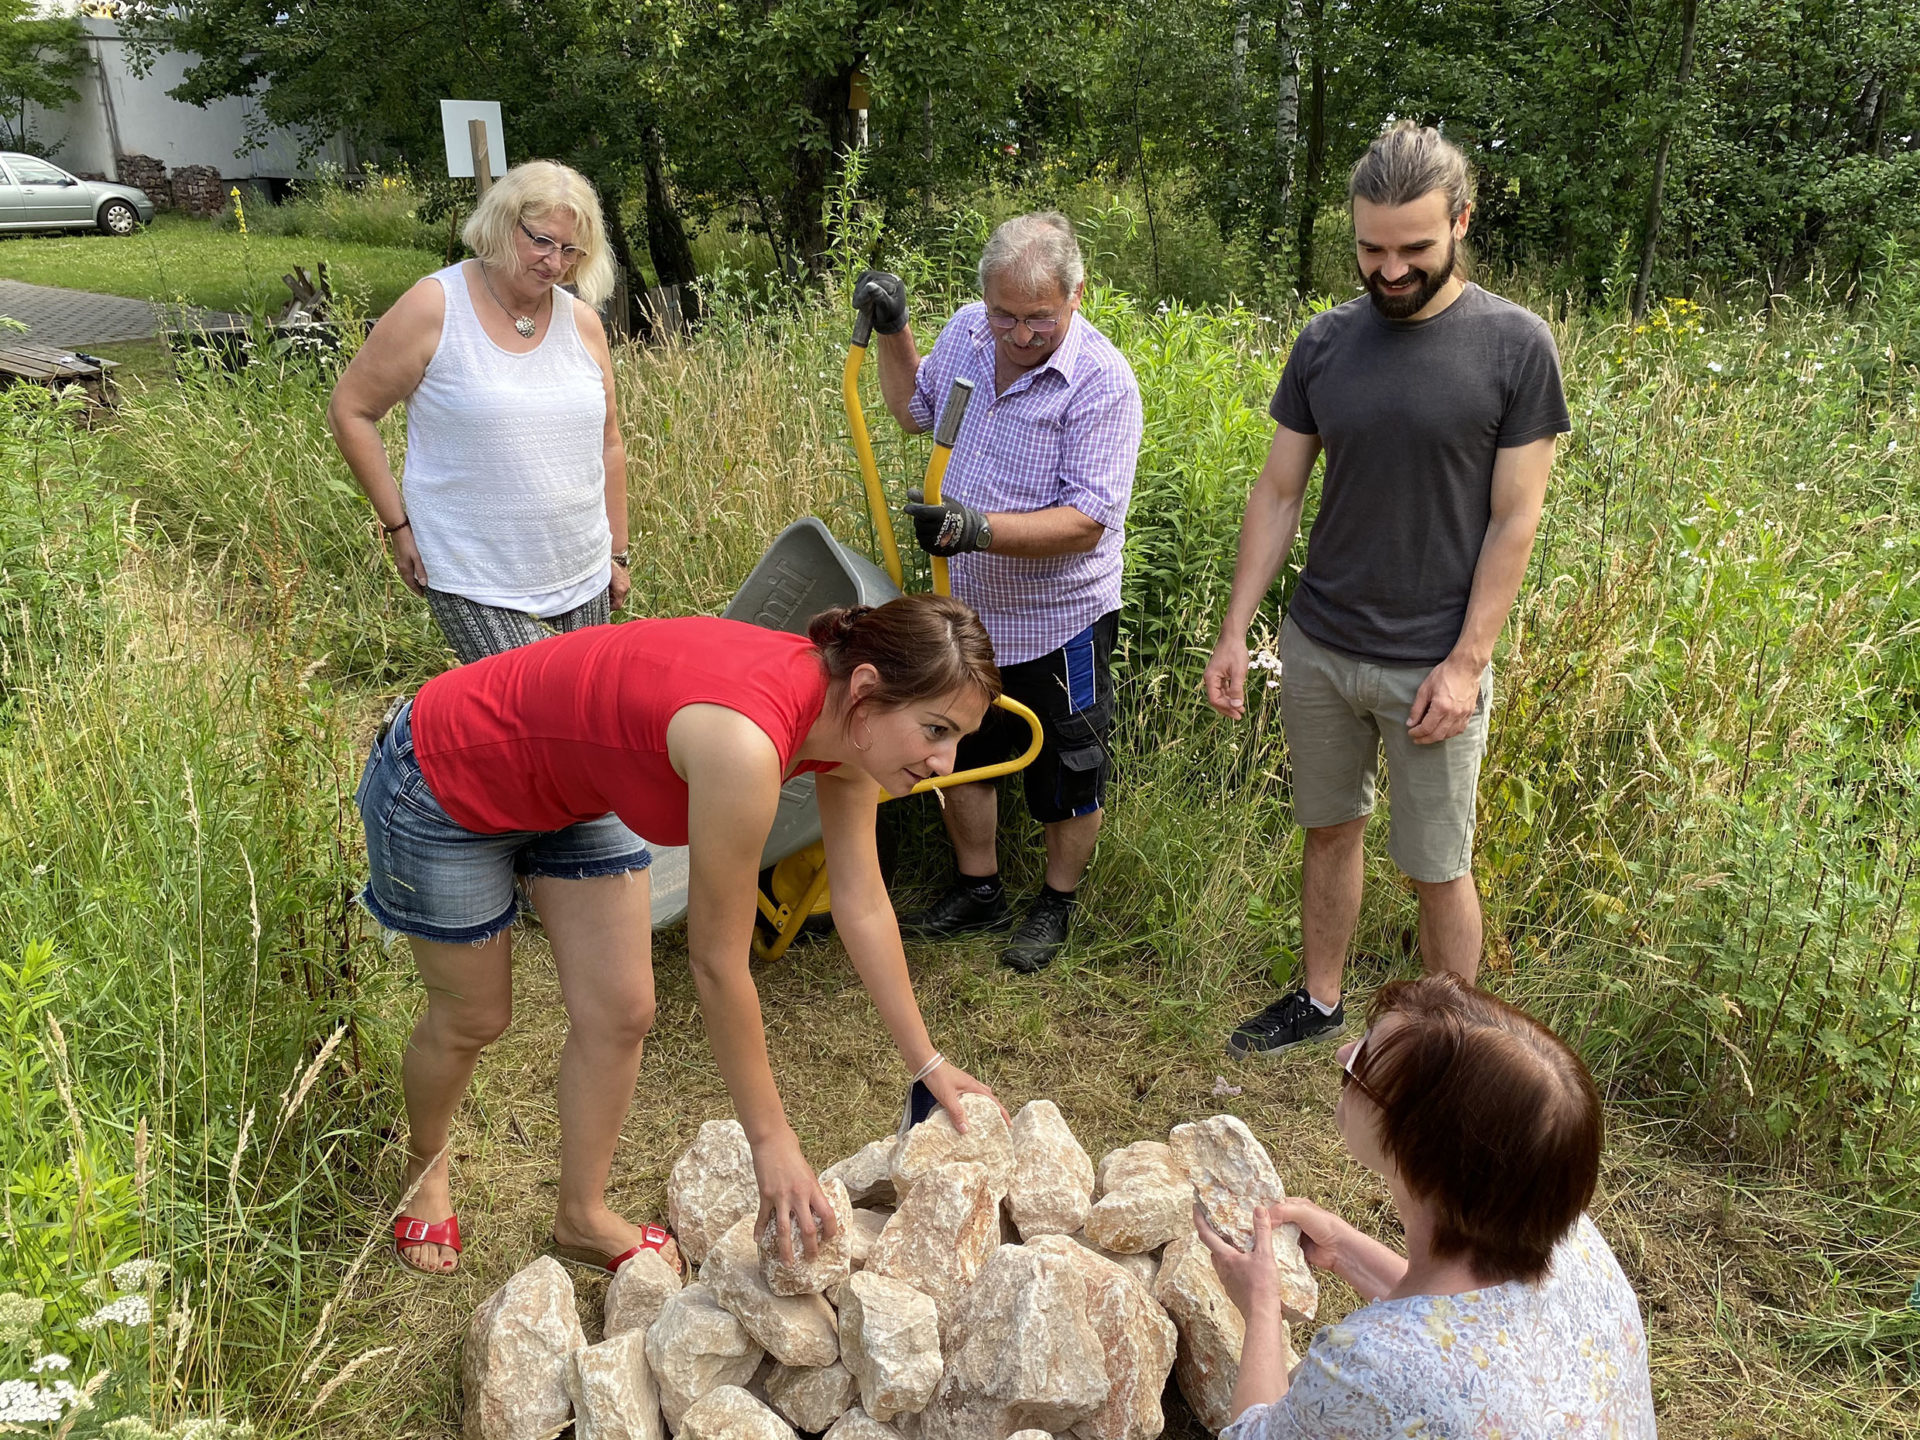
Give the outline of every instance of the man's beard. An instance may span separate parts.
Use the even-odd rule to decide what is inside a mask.
[[[1433,271],[1409,266],[1409,274],[1418,277],[1418,284],[1412,289],[1398,294],[1385,292],[1380,287],[1380,276],[1378,271],[1363,275],[1363,282],[1376,309],[1382,317],[1391,320],[1406,320],[1417,314],[1441,291],[1453,274],[1457,242],[1450,237],[1445,263]]]

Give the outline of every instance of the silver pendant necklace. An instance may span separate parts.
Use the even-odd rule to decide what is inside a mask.
[[[483,283],[489,294],[512,321],[514,329],[523,338],[532,339],[536,330],[536,321],[532,315],[515,315],[513,311],[506,306],[492,286],[484,260],[482,266]]]

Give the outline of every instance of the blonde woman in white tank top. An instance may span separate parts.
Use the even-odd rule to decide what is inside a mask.
[[[612,289],[612,266],[598,199],[588,181],[568,167],[537,160],[510,169],[479,204],[462,233],[476,257],[420,280],[377,324],[335,387],[328,414],[337,445],[380,519],[402,582],[427,601],[462,663],[539,639],[543,634],[607,621],[629,591],[624,447],[617,424],[609,347],[594,308]],[[398,402],[407,406],[407,455],[402,482],[397,483],[376,424]],[[579,298],[559,287],[571,279]]]

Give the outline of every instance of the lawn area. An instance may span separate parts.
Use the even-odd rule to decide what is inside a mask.
[[[318,260],[328,260],[336,295],[370,314],[380,314],[419,277],[441,266],[440,256],[417,249],[373,246],[303,236],[243,235],[188,216],[163,215],[128,239],[88,232],[23,236],[0,241],[0,278],[155,300],[179,300],[210,309],[238,312],[275,311],[290,297],[279,277],[298,263],[311,269]]]

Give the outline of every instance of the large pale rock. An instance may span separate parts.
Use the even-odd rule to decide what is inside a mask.
[[[1211,1430],[1220,1431],[1231,1419],[1230,1403],[1244,1338],[1244,1321],[1227,1296],[1207,1250],[1197,1234],[1190,1233],[1168,1245],[1155,1286],[1155,1297],[1172,1317],[1180,1335],[1174,1371],[1181,1391],[1197,1418]],[[1290,1370],[1294,1361],[1290,1351],[1282,1356],[1283,1368]],[[1283,1347],[1288,1337],[1282,1326]]]
[[[742,1388],[735,1386],[721,1386],[710,1391],[686,1412],[679,1434],[680,1440],[797,1440],[793,1430],[771,1409]]]
[[[942,1384],[926,1414],[923,1433],[930,1440],[977,1433],[985,1412],[993,1412],[988,1424],[1002,1436],[1027,1427],[1062,1434],[1100,1410],[1111,1390],[1100,1340],[1088,1317],[1086,1290],[1075,1262],[1059,1255],[1016,1245],[1001,1245],[959,1304],[954,1349]]]
[[[684,1286],[680,1275],[655,1251],[644,1249],[623,1264],[609,1282],[603,1306],[603,1335],[609,1339],[630,1331],[644,1331],[650,1327],[669,1298]]]
[[[851,1271],[857,1271],[864,1268],[873,1245],[895,1212],[890,1208],[878,1209],[858,1209],[853,1212],[850,1239]]]
[[[668,1427],[678,1433],[685,1412],[702,1397],[718,1386],[743,1386],[751,1380],[763,1357],[763,1351],[735,1316],[719,1304],[710,1286],[703,1282],[689,1285],[669,1298],[646,1335],[645,1353],[658,1387],[661,1405]]]
[[[1038,1236],[1029,1244],[1032,1250],[1065,1258],[1078,1273],[1086,1292],[1086,1315],[1102,1347],[1110,1390],[1101,1407],[1076,1425],[1073,1434],[1081,1440],[1152,1440],[1165,1428],[1160,1400],[1176,1356],[1177,1329],[1151,1294],[1120,1266],[1067,1236]]]
[[[842,1360],[859,1385],[862,1409],[881,1423],[922,1409],[934,1393],[943,1371],[937,1310],[932,1299],[904,1281],[868,1270],[857,1273],[839,1290],[839,1331]]]
[[[738,1221],[758,1214],[759,1197],[751,1150],[741,1124],[734,1120],[704,1122],[694,1143],[675,1161],[668,1184],[668,1220],[682,1251],[696,1264],[703,1263],[713,1244]]]
[[[1006,1440],[1054,1440],[1047,1431],[1036,1429],[1027,1429],[1014,1432]]]
[[[1175,1126],[1170,1137],[1172,1151],[1215,1229],[1243,1252],[1254,1248],[1254,1210],[1267,1208],[1285,1198],[1285,1189],[1266,1150],[1242,1120],[1232,1115],[1217,1115],[1206,1120]],[[1280,1275],[1283,1305],[1303,1319],[1312,1319],[1317,1310],[1318,1286],[1302,1253],[1298,1226],[1282,1224],[1272,1238]]]
[[[1101,1248],[1124,1254],[1135,1254],[1157,1249],[1178,1235],[1192,1233],[1192,1190],[1168,1145],[1159,1142],[1141,1141],[1109,1153],[1100,1163],[1098,1174],[1099,1196],[1089,1214],[1085,1229],[1086,1236]]]
[[[826,1367],[839,1358],[837,1328],[832,1307],[818,1294],[791,1297],[776,1295],[766,1282],[751,1214],[731,1228],[714,1244],[702,1269],[702,1281],[711,1285],[716,1299],[741,1322],[755,1341],[782,1365]]]
[[[777,1365],[769,1376],[766,1385],[769,1400],[775,1410],[798,1430],[817,1434],[825,1431],[853,1404],[857,1394],[857,1382],[842,1362],[824,1367],[794,1367]]]
[[[837,1229],[833,1237],[819,1239],[815,1256],[808,1260],[796,1236],[793,1241],[795,1255],[791,1262],[782,1262],[778,1252],[777,1221],[771,1217],[758,1237],[765,1281],[775,1295],[790,1297],[823,1293],[851,1274],[853,1209],[845,1183],[836,1178],[820,1181],[820,1186],[832,1209]]]
[[[566,1387],[575,1411],[575,1440],[665,1440],[657,1386],[645,1354],[645,1330],[632,1329],[598,1344],[572,1351]]]
[[[845,1413],[826,1433],[826,1440],[901,1440],[901,1432],[892,1426],[875,1420],[861,1407],[856,1405]]]
[[[988,1171],[977,1163],[953,1162],[928,1171],[917,1181],[874,1243],[863,1273],[883,1275],[902,1280],[932,1297],[938,1306],[947,1307],[971,1284],[998,1245],[998,1195],[991,1189]]]
[[[477,1309],[467,1328],[462,1357],[462,1391],[464,1399],[464,1434],[468,1440],[536,1440],[566,1423],[573,1411],[567,1388],[570,1352],[585,1347],[585,1335],[577,1316],[573,1286],[563,1267],[553,1257],[541,1256],[512,1277]]]
[[[1006,1205],[1022,1241],[1043,1234],[1070,1234],[1083,1228],[1091,1208],[1095,1173],[1093,1165],[1052,1100],[1033,1100],[1016,1113],[1009,1131],[1013,1154],[1013,1172]]]
[[[892,1160],[899,1138],[889,1137],[869,1143],[854,1155],[827,1167],[818,1177],[823,1185],[830,1179],[839,1179],[846,1187],[855,1206],[893,1206],[897,1199],[891,1176]]]
[[[962,1135],[943,1106],[901,1138],[892,1157],[891,1178],[897,1196],[904,1201],[918,1181],[938,1167],[952,1162],[971,1162],[983,1166],[995,1198],[1006,1196],[1013,1178],[1014,1158],[1008,1124],[997,1102],[986,1096],[968,1093],[959,1100],[968,1128]]]
[[[1122,1254],[1096,1245],[1081,1231],[1070,1237],[1093,1253],[1118,1265],[1151,1293],[1160,1263],[1157,1254],[1152,1252],[1133,1254]]]

